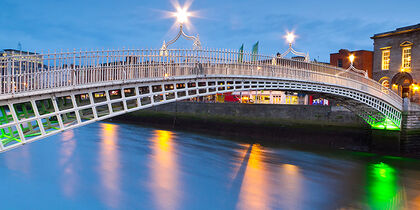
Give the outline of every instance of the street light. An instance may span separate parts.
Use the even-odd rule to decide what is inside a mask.
[[[355,59],[355,57],[352,53],[349,57],[350,63],[351,61],[351,66],[353,66],[353,63]]]
[[[288,50],[280,55],[282,58],[286,56],[290,52],[295,55],[304,57],[306,62],[308,62],[310,61],[309,54],[307,54],[295,51],[292,46],[293,43],[296,37],[296,35],[292,32],[287,32],[287,33],[284,37],[287,41],[289,45],[289,46]]]
[[[178,8],[176,14],[175,12],[176,19],[177,17],[177,22],[181,24],[187,23],[188,19],[188,18],[190,15],[190,13],[185,9],[187,8]]]
[[[289,45],[291,45],[294,41],[295,37],[296,37],[293,32],[288,32],[290,33],[287,33],[286,37],[285,35],[287,42],[288,40]]]
[[[342,71],[336,74],[337,76],[341,74],[352,70],[353,71],[357,73],[365,74],[364,75],[367,79],[368,77],[368,71],[362,70],[360,70],[356,68],[353,66],[355,58],[356,57],[352,54],[350,54],[349,59],[351,63],[349,67],[349,68],[344,71]]]
[[[195,36],[190,36],[185,33],[183,29],[183,25],[188,23],[188,19],[191,15],[191,13],[187,11],[187,7],[185,6],[183,7],[177,6],[177,10],[172,16],[176,18],[176,22],[179,23],[179,31],[177,35],[171,40],[168,42],[163,41],[163,43],[160,51],[160,55],[167,55],[168,53],[167,48],[172,44],[176,42],[181,36],[188,40],[194,41],[193,42],[193,48],[194,50],[198,49],[202,49],[201,43],[199,39],[199,35]]]

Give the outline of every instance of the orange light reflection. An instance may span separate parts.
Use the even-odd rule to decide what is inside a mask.
[[[176,161],[176,154],[174,150],[174,144],[173,140],[174,136],[173,132],[160,130],[155,130],[153,138],[151,139],[152,143],[152,149],[153,153],[150,164],[151,170],[151,184],[150,186],[153,193],[157,209],[177,209],[179,197],[180,197],[182,192],[181,193],[179,189],[178,176],[178,167]]]
[[[281,201],[282,208],[289,209],[299,209],[303,208],[301,205],[301,188],[302,176],[298,166],[290,164],[283,164],[280,170],[280,186],[282,190],[277,192],[282,194],[278,196],[284,198]]]
[[[105,203],[111,207],[115,208],[119,206],[120,198],[121,194],[120,189],[120,180],[119,167],[120,169],[119,156],[117,147],[118,135],[117,137],[119,125],[100,123],[101,129],[101,134],[102,140],[100,144],[100,169],[99,171],[102,184],[105,188],[104,193],[102,197]]]
[[[413,206],[413,209],[420,209],[420,195],[418,196],[414,199],[413,205],[412,203]]]
[[[268,173],[265,169],[265,164],[263,161],[262,148],[258,145],[253,145],[250,154],[249,158],[241,188],[239,196],[239,200],[237,204],[237,209],[269,209],[270,204],[269,197],[269,184],[267,181]]]

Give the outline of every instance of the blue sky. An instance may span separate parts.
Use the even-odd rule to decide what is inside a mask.
[[[287,44],[283,37],[287,30],[293,30],[298,36],[294,47],[299,51],[308,52],[311,57],[323,61],[329,61],[329,53],[336,52],[342,48],[353,50],[362,49],[373,50],[373,42],[370,38],[373,34],[393,30],[398,27],[420,23],[420,1],[416,0],[400,1],[379,0],[327,1],[303,0],[296,1],[272,0],[261,1],[257,0],[195,0],[189,10],[197,11],[200,17],[190,19],[193,26],[187,32],[191,34],[199,33],[203,46],[210,48],[225,48],[237,50],[241,44],[245,43],[245,50],[250,51],[253,44],[259,40],[260,53],[270,55],[287,50]],[[20,41],[24,50],[39,51],[43,50],[70,49],[147,48],[159,48],[164,40],[169,40],[176,34],[176,30],[170,30],[175,20],[164,18],[164,11],[175,11],[169,0],[104,0],[100,1],[86,0],[59,1],[53,0],[0,0],[0,48],[16,48]],[[173,47],[190,48],[192,43],[181,41]]]

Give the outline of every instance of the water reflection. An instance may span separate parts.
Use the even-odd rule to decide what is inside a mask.
[[[239,209],[269,209],[270,204],[269,195],[269,183],[267,182],[268,176],[268,170],[267,170],[263,159],[262,150],[260,146],[254,143],[251,148],[248,161],[246,164],[246,168],[241,187],[239,196],[239,200],[236,207]]]
[[[326,150],[318,153],[278,147],[264,147],[257,145],[245,144],[209,137],[203,138],[199,135],[158,130],[122,124],[95,123],[56,135],[47,140],[32,143],[16,149],[0,154],[0,181],[2,200],[2,209],[57,209],[194,209],[202,208],[209,209],[385,209],[420,209],[420,162],[416,160],[384,157],[372,154],[368,156],[350,152],[330,152]],[[21,195],[29,195],[23,203]],[[41,189],[43,193],[35,193]]]
[[[302,201],[301,203],[302,197],[301,193],[302,183],[303,178],[298,166],[290,164],[283,164],[280,168],[280,184],[277,188],[277,193],[281,194],[280,198],[283,198],[277,203],[282,206],[286,209],[302,209]]]
[[[178,200],[182,193],[179,188],[179,173],[177,164],[176,159],[177,159],[174,144],[174,133],[170,131],[159,130],[155,130],[153,135],[151,149],[152,149],[152,153],[150,165],[151,173],[151,182],[150,186],[154,197],[154,202],[158,209],[176,209],[179,205]]]
[[[99,173],[102,184],[104,188],[102,198],[105,203],[109,206],[115,208],[119,206],[120,199],[121,193],[120,188],[120,171],[119,152],[117,146],[118,136],[118,132],[119,126],[114,124],[100,123],[101,131],[100,154],[100,168]]]
[[[401,209],[404,204],[404,188],[400,189],[397,187],[399,186],[397,176],[396,170],[390,166],[382,162],[378,164],[373,164],[369,165],[368,170],[368,204],[371,208],[376,209]]]
[[[419,195],[414,199],[413,204],[414,209],[420,209],[420,195]]]
[[[61,140],[60,155],[59,164],[63,169],[61,178],[61,182],[60,182],[62,190],[65,195],[69,197],[75,197],[76,187],[78,183],[78,175],[75,171],[75,160],[71,158],[73,157],[76,146],[77,141],[73,139],[74,137],[74,130],[68,130],[63,132],[61,136]]]
[[[9,170],[19,171],[19,172],[28,176],[31,175],[31,156],[30,149],[31,148],[23,146],[19,148],[21,152],[7,152],[3,153],[5,156],[5,161],[6,165]]]

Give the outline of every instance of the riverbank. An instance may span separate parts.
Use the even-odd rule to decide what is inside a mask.
[[[416,134],[400,140],[400,131],[371,130],[369,126],[357,116],[350,112],[338,107],[255,104],[218,104],[183,102],[178,102],[158,106],[113,118],[114,120],[168,129],[174,129],[225,137],[244,142],[253,142],[267,144],[282,144],[311,146],[321,148],[329,148],[342,149],[354,151],[371,152],[387,155],[416,157],[420,157],[419,148]]]

